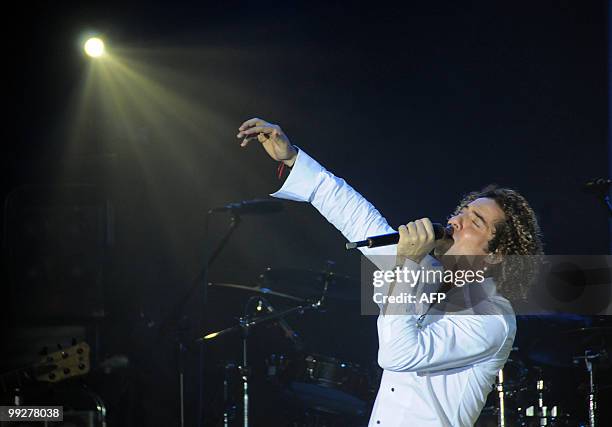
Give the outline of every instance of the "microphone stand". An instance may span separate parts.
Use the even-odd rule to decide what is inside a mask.
[[[172,321],[176,321],[182,315],[185,305],[200,286],[202,287],[202,291],[200,328],[204,330],[206,323],[207,287],[207,278],[209,268],[218,257],[233,233],[241,221],[240,215],[233,211],[231,213],[231,217],[230,224],[224,235],[215,248],[209,255],[207,241],[209,229],[210,217],[215,211],[212,209],[207,212],[204,221],[204,258],[206,261],[198,273],[194,278],[190,287],[180,300],[173,308],[168,316],[161,322],[158,336],[162,335]],[[177,368],[179,380],[179,395],[180,427],[185,427],[184,404],[184,354],[187,348],[183,340],[183,329],[180,325],[182,318],[177,326],[177,341],[178,359]],[[204,345],[199,345],[198,372],[198,403],[197,426],[201,427],[203,422],[204,382],[203,378],[204,360]]]
[[[228,241],[232,234],[241,222],[241,218],[238,213],[231,211],[230,224],[225,234],[218,244],[217,246],[210,256],[208,260],[207,267],[201,271],[199,276],[203,279],[206,274],[207,269],[217,258]],[[209,215],[214,212],[212,210],[207,213]],[[206,285],[206,281],[204,284]]]
[[[230,224],[226,232],[213,251],[208,257],[198,276],[193,285],[194,290],[201,282],[203,290],[203,293],[200,328],[206,327],[206,317],[207,313],[206,308],[208,297],[208,271],[210,267],[217,258],[229,240],[231,236],[242,220],[237,212],[232,211],[231,214]],[[197,426],[201,427],[203,422],[204,383],[204,346],[200,344],[199,349],[199,368],[198,387],[199,391],[198,402],[198,421]],[[213,212],[212,208],[207,214],[208,219]]]

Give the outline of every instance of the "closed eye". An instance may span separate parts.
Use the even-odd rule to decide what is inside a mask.
[[[467,212],[469,214],[474,215],[477,219],[478,217],[475,213],[470,211],[467,206],[461,209],[462,214],[463,213]],[[478,221],[476,221],[473,217],[471,220],[474,225],[478,228],[481,228],[481,226]]]

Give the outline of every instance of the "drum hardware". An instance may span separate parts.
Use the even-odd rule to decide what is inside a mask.
[[[537,406],[535,405],[530,406],[525,409],[525,417],[530,418],[537,418],[538,426],[545,426],[550,425],[548,421],[554,421],[560,414],[559,408],[556,406],[552,406],[552,407],[545,405],[544,400],[545,383],[544,379],[540,378],[536,381],[537,399]]]
[[[499,370],[498,375],[497,387],[496,387],[498,395],[499,406],[498,423],[499,427],[507,427],[505,422],[506,418],[505,409],[505,400],[504,377],[503,368]]]
[[[254,286],[243,285],[239,284],[227,283],[208,283],[209,287],[225,288],[229,288],[242,290],[258,294],[275,296],[286,299],[298,302],[307,302],[306,298],[303,298],[288,294],[272,290],[266,287],[262,287],[258,285]]]
[[[594,371],[593,362],[603,356],[607,356],[607,355],[604,349],[601,353],[596,353],[586,349],[583,356],[574,356],[574,363],[579,364],[583,360],[589,377],[588,411],[588,422],[589,427],[595,427],[597,424],[596,418],[597,405],[596,390],[594,378]]]
[[[298,404],[304,409],[303,418],[295,425],[311,425],[314,419],[326,419],[324,424],[315,421],[315,425],[323,425],[347,422],[343,407],[337,412],[333,400],[342,400],[341,404],[349,407],[361,417],[367,412],[367,402],[373,391],[364,384],[371,385],[370,376],[361,374],[359,366],[317,353],[303,351],[305,347],[300,338],[286,323],[285,318],[295,311],[302,313],[307,310],[315,309],[319,312],[324,312],[328,304],[353,304],[359,301],[359,284],[352,279],[332,273],[334,263],[328,260],[325,270],[321,271],[294,269],[277,269],[267,268],[254,286],[231,283],[208,283],[208,289],[245,291],[251,294],[243,310],[243,315],[236,325],[208,334],[198,340],[207,341],[235,331],[241,331],[243,343],[242,362],[233,368],[232,374],[240,383],[242,403],[234,406],[231,401],[228,374],[224,381],[225,403],[223,409],[224,425],[230,423],[238,409],[247,408],[241,424],[254,423],[248,416],[249,402],[249,382],[254,381],[248,368],[252,365],[245,357],[250,328],[262,323],[277,322],[294,345],[295,352],[290,357],[272,354],[267,360],[267,382],[274,387],[277,397],[284,400],[288,393],[292,393],[290,404]],[[295,301],[299,306],[285,310],[283,306],[277,310],[268,302],[267,297],[275,298],[274,305]],[[354,391],[362,388],[367,390],[359,396],[366,396],[363,400],[352,395]],[[283,381],[293,379],[288,383]]]
[[[588,374],[588,396],[587,400],[588,410],[588,420],[586,425],[593,427],[599,424],[597,417],[597,394],[595,376],[595,367],[606,367],[604,363],[610,350],[612,338],[612,327],[585,327],[583,328],[566,330],[537,341],[533,347],[533,355],[553,366],[566,367],[583,365]],[[545,408],[544,404],[539,404],[537,408],[531,408],[534,416],[547,419],[555,417],[559,419],[561,411],[556,407]],[[540,389],[544,389],[544,384],[538,384],[538,391],[540,396]]]
[[[526,390],[526,379],[528,370],[516,353],[509,357],[506,363],[498,372],[496,378],[496,382],[492,386],[495,393],[489,397],[489,404],[484,407],[481,415],[476,424],[477,426],[488,427],[511,427],[516,425],[520,416],[520,409],[517,399],[520,394]],[[515,347],[512,352],[516,352],[519,349]]]
[[[198,339],[197,342],[203,342],[214,339],[227,334],[240,331],[242,339],[242,363],[238,368],[242,385],[242,399],[243,413],[242,426],[249,427],[249,387],[250,369],[248,359],[248,338],[250,329],[255,327],[275,320],[279,321],[291,314],[296,312],[301,314],[308,310],[318,310],[322,308],[325,295],[322,295],[317,301],[278,311],[272,309],[266,316],[254,316],[249,313],[251,306],[255,302],[264,306],[271,307],[270,302],[260,300],[264,297],[256,296],[250,297],[245,305],[244,314],[239,320],[238,324],[219,331],[210,333]],[[229,420],[230,416],[226,409],[223,416],[225,420]]]
[[[333,262],[327,260],[327,264],[323,271],[286,268],[272,268],[268,267],[263,273],[259,275],[258,282],[260,287],[273,289],[277,291],[285,292],[290,295],[305,300],[319,298],[321,294],[325,295],[324,300],[330,300],[336,302],[358,303],[360,300],[360,285],[358,281],[346,276],[336,274],[332,272]]]
[[[302,408],[303,418],[297,423],[301,425],[352,425],[354,420],[367,415],[369,401],[375,393],[371,386],[373,382],[371,376],[358,365],[317,352],[305,351],[296,346],[298,352],[290,356],[279,354],[272,354],[266,359],[267,373],[267,380],[275,385],[282,398]],[[359,301],[359,284],[347,277],[335,275],[332,271],[335,263],[327,261],[326,268],[322,271],[279,269],[268,268],[260,277],[260,282],[276,289],[289,290],[292,294],[307,297],[316,293],[322,294],[321,302],[333,304],[351,303]]]
[[[160,335],[166,331],[171,324],[177,324],[177,345],[179,356],[179,362],[177,368],[177,375],[179,379],[179,389],[180,427],[185,426],[184,405],[184,372],[181,355],[185,349],[185,345],[182,340],[180,323],[184,318],[184,307],[193,297],[197,289],[202,288],[202,310],[203,316],[200,322],[200,328],[206,327],[206,311],[208,287],[208,272],[211,266],[218,257],[241,222],[241,215],[265,214],[279,212],[282,208],[282,203],[277,201],[256,199],[237,202],[220,207],[210,209],[204,217],[203,227],[204,231],[203,260],[201,267],[193,279],[189,288],[171,310],[168,316],[162,320],[159,329]],[[213,249],[208,242],[209,227],[212,215],[223,212],[229,213],[229,224],[224,234]],[[203,365],[204,356],[202,347],[200,345],[198,386],[199,394],[197,416],[197,426],[204,425],[202,420],[204,393]]]
[[[570,418],[569,414],[565,413],[559,405],[551,405],[545,402],[546,392],[551,389],[549,381],[544,379],[541,368],[536,367],[528,369],[517,359],[509,358],[505,366],[499,371],[494,389],[496,398],[489,400],[495,402],[484,407],[481,415],[475,425],[479,427],[516,427],[569,426]],[[534,371],[538,373],[532,383],[535,387],[527,387],[526,383],[528,374]],[[533,396],[530,390],[537,393]],[[537,400],[534,404],[532,399]]]
[[[168,315],[161,321],[158,331],[159,335],[166,333],[172,324],[175,331],[178,359],[176,370],[179,381],[178,399],[179,407],[179,426],[184,427],[186,422],[185,415],[185,402],[183,354],[186,347],[183,336],[184,326],[187,319],[183,312],[188,301],[192,300],[198,289],[202,289],[202,311],[204,315],[200,321],[200,328],[206,324],[205,315],[206,311],[208,284],[208,271],[223,249],[241,222],[240,211],[230,210],[230,223],[223,236],[216,246],[211,251],[208,241],[209,228],[211,216],[219,210],[210,209],[204,217],[203,261],[198,272],[192,280],[190,286],[170,311]],[[203,349],[200,345],[199,352],[199,367],[198,386],[199,394],[196,425],[200,427],[203,423],[202,419],[204,394],[203,362],[204,358]]]

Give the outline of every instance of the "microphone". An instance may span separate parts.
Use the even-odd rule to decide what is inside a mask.
[[[233,214],[244,214],[248,215],[251,214],[255,215],[260,214],[267,214],[276,213],[282,211],[284,207],[282,202],[270,199],[254,199],[252,200],[248,200],[231,203],[221,207],[217,207],[210,210],[209,213],[224,212],[229,212]]]
[[[400,234],[398,232],[382,235],[369,237],[365,240],[356,242],[352,242],[346,243],[346,249],[348,250],[363,247],[371,248],[390,245],[399,243]],[[453,234],[453,229],[452,225],[444,226],[439,223],[432,223],[436,240],[440,240],[446,238],[451,238]]]

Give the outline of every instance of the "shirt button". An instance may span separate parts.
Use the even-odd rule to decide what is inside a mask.
[[[380,424],[380,420],[377,420],[376,423],[379,424]]]
[[[394,388],[391,388],[391,391],[394,392]]]

